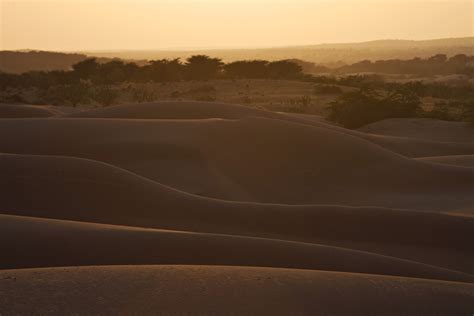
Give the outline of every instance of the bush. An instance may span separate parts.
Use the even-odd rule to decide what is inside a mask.
[[[451,113],[450,107],[448,103],[444,102],[439,102],[434,105],[432,110],[426,113],[426,116],[430,118],[449,121],[454,119],[453,115]]]
[[[150,102],[155,101],[157,97],[155,92],[144,87],[140,87],[138,88],[133,88],[131,92],[132,97],[134,101],[141,102]]]
[[[330,105],[328,119],[342,125],[347,128],[357,128],[365,125],[374,122],[388,118],[397,117],[410,117],[417,116],[420,110],[421,101],[415,94],[403,90],[392,92],[386,96],[382,96],[371,90],[358,90],[360,91],[347,93],[343,95],[336,101]]]
[[[98,88],[97,88],[95,92],[94,91],[93,99],[100,104],[104,106],[109,106],[113,104],[118,99],[119,95],[118,91],[107,86],[102,86]]]
[[[23,96],[20,91],[19,91],[15,89],[7,89],[7,90],[0,92],[0,103],[19,104],[23,104],[28,103]]]
[[[311,103],[311,97],[306,95],[303,96],[295,100],[291,100],[287,103],[289,103],[288,109],[287,107],[286,112],[293,113],[307,113],[309,110]]]
[[[43,92],[42,98],[48,103],[56,105],[64,105],[68,103],[74,107],[89,102],[91,93],[90,88],[87,84],[81,82],[76,84],[60,85],[54,86],[47,89]]]

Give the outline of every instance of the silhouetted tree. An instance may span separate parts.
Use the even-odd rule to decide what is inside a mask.
[[[302,77],[302,70],[301,66],[300,66],[295,63],[285,60],[281,60],[283,61],[278,61],[272,62],[267,65],[268,73],[269,78],[276,79],[296,79]]]
[[[150,65],[145,67],[146,73],[145,77],[149,80],[157,82],[161,82],[178,81],[183,79],[184,67],[182,63],[179,58],[170,60],[166,59],[150,61]]]
[[[98,75],[99,68],[100,66],[97,62],[95,58],[90,58],[75,64],[72,66],[74,74],[77,78],[82,79],[90,79]]]
[[[118,60],[113,60],[113,61],[106,63],[100,65],[98,69],[99,69],[99,77],[94,80],[96,83],[105,84],[115,84],[123,82],[127,80],[126,75],[124,70],[125,66],[125,62]]]
[[[268,70],[267,66],[269,61],[259,60],[254,60],[252,61],[238,61],[226,64],[224,67],[225,73],[227,77],[232,78],[266,78],[268,77]]]
[[[193,80],[206,80],[216,78],[220,74],[222,65],[223,65],[222,60],[218,58],[211,58],[205,55],[194,55],[186,60],[186,70],[187,78]]]

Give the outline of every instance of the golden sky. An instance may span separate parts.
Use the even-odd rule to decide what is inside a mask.
[[[473,36],[474,21],[473,0],[257,0],[96,0],[0,0],[1,28],[0,49],[89,50],[132,49],[211,48],[244,47],[264,47],[307,44],[362,41],[378,39],[422,39]]]

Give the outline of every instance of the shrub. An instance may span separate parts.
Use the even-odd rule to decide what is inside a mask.
[[[142,88],[133,88],[131,93],[132,95],[133,100],[139,102],[150,102],[156,100],[156,93],[144,87],[140,87]]]
[[[7,89],[7,90],[0,92],[0,103],[20,104],[28,103],[23,96],[20,91],[18,91],[15,89]]]
[[[420,110],[421,102],[417,96],[410,92],[402,90],[392,92],[386,96],[382,96],[371,90],[358,90],[360,91],[347,93],[343,95],[336,101],[330,105],[328,119],[340,124],[347,128],[357,128],[373,122],[393,117],[411,117],[416,116]]]
[[[46,93],[44,93],[43,98],[50,103],[57,105],[63,105],[66,103],[68,103],[75,107],[80,104],[87,103],[90,99],[90,87],[86,84],[81,82],[76,84],[60,85],[48,88]]]
[[[293,113],[307,113],[310,107],[311,103],[311,97],[306,95],[294,100],[289,100],[288,105],[286,112]]]
[[[426,116],[430,118],[449,121],[454,119],[453,115],[451,113],[450,107],[448,103],[444,102],[439,102],[434,105],[432,110],[426,113]]]
[[[103,106],[109,106],[113,104],[118,99],[119,95],[118,91],[107,86],[102,86],[98,88],[97,88],[95,92],[94,91],[93,99]]]

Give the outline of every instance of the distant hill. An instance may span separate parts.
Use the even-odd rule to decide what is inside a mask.
[[[71,70],[71,66],[90,57],[85,54],[39,51],[0,51],[0,71],[11,73],[21,73],[29,71]],[[114,58],[99,57],[97,62],[107,62],[112,60]],[[143,63],[137,60],[137,64],[141,64]]]
[[[140,65],[146,60],[169,58],[180,58],[185,59],[193,55],[200,54],[221,58],[226,62],[231,62],[237,60],[264,59],[269,61],[287,59],[297,59],[314,63],[332,68],[336,68],[346,64],[350,64],[365,60],[410,59],[415,57],[426,58],[438,54],[444,54],[449,57],[458,54],[474,55],[474,37],[417,41],[405,40],[381,40],[358,43],[324,44],[317,45],[254,49],[226,49],[204,50],[170,51],[138,51],[128,50],[118,51],[69,53],[34,51],[0,51],[0,71],[12,73],[19,73],[32,70],[68,70],[74,64],[89,57],[99,57],[101,61],[107,61],[114,57],[127,60],[136,60]]]
[[[33,51],[0,51],[0,71],[12,73],[22,73],[27,71],[36,70],[48,71],[51,70],[69,70],[72,65],[87,58],[87,56],[82,54],[70,54],[55,52]]]
[[[451,56],[458,54],[474,55],[474,37],[417,41],[405,40],[381,40],[358,43],[326,44],[315,45],[254,49],[228,49],[171,51],[135,51],[83,52],[87,55],[105,57],[113,57],[144,60],[151,59],[174,58],[179,57],[183,59],[196,54],[204,54],[221,58],[226,62],[245,59],[263,59],[267,60],[298,59],[329,66],[341,66],[341,63],[349,64],[364,60],[397,59],[410,59],[415,57],[426,58],[438,54],[444,54]]]

